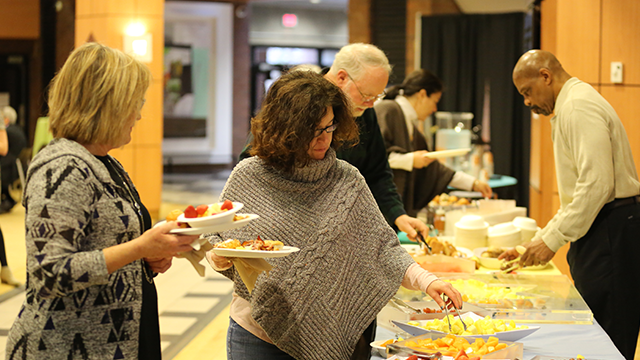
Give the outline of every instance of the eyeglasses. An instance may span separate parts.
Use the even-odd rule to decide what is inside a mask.
[[[334,132],[337,128],[338,127],[338,123],[336,122],[324,128],[315,130],[315,137],[318,137],[322,135],[324,133],[322,132],[330,133]]]
[[[382,100],[386,95],[386,91],[384,91],[380,94],[375,96],[367,96],[362,93],[355,81],[349,74],[345,69],[346,74],[349,78],[354,84],[356,88],[360,94],[363,101],[364,102],[370,102],[378,100]]]

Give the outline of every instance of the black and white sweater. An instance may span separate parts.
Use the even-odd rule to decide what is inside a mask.
[[[6,359],[137,359],[138,353],[143,274],[141,261],[135,261],[109,275],[102,249],[140,237],[141,226],[138,216],[127,199],[126,190],[114,183],[106,167],[80,144],[66,139],[55,139],[35,157],[28,170],[24,204],[26,212],[27,281],[25,301],[9,333],[6,350]],[[130,179],[126,177],[130,187],[134,189]]]

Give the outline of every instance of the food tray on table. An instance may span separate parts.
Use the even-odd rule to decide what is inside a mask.
[[[387,345],[387,356],[394,355],[400,359],[405,359],[410,356],[416,355],[423,359],[448,359],[445,357],[435,355],[438,351],[414,345],[419,344],[423,341],[442,339],[444,335],[431,333],[413,337],[408,339]],[[481,359],[522,359],[523,355],[523,344],[518,342],[500,341],[500,343],[506,344],[506,347],[480,356]],[[452,354],[441,350],[441,355],[452,356],[447,358],[451,359],[457,354]]]
[[[450,282],[455,288],[463,294],[465,303],[463,310],[472,311],[481,316],[490,316],[495,319],[513,320],[517,323],[588,324],[593,324],[593,314],[571,281],[564,275],[498,274],[488,274],[444,273],[439,275],[440,279]],[[422,292],[409,290],[401,287],[397,294],[399,298],[405,301],[427,301],[432,299]],[[482,310],[468,309],[466,303],[473,305]],[[395,320],[414,320],[405,318]]]
[[[531,334],[539,329],[539,326],[525,326],[517,325],[512,323],[512,330],[504,329],[501,331],[495,330],[495,333],[487,334],[474,334],[466,335],[456,332],[457,336],[463,337],[472,342],[476,338],[481,338],[486,341],[489,337],[495,337],[502,341],[517,341]],[[435,322],[432,320],[405,321],[399,321],[393,320],[394,324],[406,332],[414,336],[431,333],[438,334],[444,336],[449,331],[444,324],[447,324],[446,319],[441,321],[445,331],[446,332],[435,330],[431,327],[428,328],[424,325]],[[483,317],[471,312],[466,312],[459,317],[466,323],[469,330],[473,328],[469,323],[469,318],[474,325],[480,327],[481,322],[493,328],[492,323],[501,323],[505,320],[496,320],[492,319],[486,320]],[[455,324],[455,320],[451,320],[452,326]],[[462,331],[462,328],[457,331]],[[454,331],[456,331],[454,326]]]

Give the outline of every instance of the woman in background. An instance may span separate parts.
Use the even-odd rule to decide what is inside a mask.
[[[401,286],[424,291],[443,306],[442,293],[448,294],[457,308],[462,304],[461,296],[449,283],[438,280],[434,275],[421,268],[400,245],[396,234],[383,217],[365,181],[356,168],[336,157],[335,148],[353,144],[358,138],[358,127],[351,113],[349,100],[339,88],[318,74],[310,71],[293,71],[280,77],[270,88],[257,115],[252,121],[251,157],[242,161],[235,167],[220,197],[243,203],[245,212],[259,214],[259,218],[242,228],[211,238],[214,242],[229,238],[244,240],[260,238],[281,241],[284,245],[297,247],[301,250],[281,258],[267,259],[273,268],[269,273],[260,275],[251,294],[231,262],[210,252],[206,255],[213,268],[234,281],[234,296],[231,304],[227,346],[228,360],[279,359],[370,359],[371,349],[363,334],[379,312]]]
[[[32,161],[28,170],[24,204],[26,212],[27,279],[25,301],[8,335],[5,359],[161,359],[161,353],[156,289],[153,280],[155,273],[162,273],[170,267],[173,255],[192,249],[189,245],[198,236],[176,236],[168,233],[179,226],[174,221],[151,229],[151,219],[128,175],[118,161],[107,153],[130,142],[132,129],[138,121],[151,75],[146,65],[120,51],[95,43],[87,43],[74,50],[53,81],[49,94],[50,125],[54,138]]]
[[[426,138],[423,132],[425,119],[436,111],[443,89],[441,81],[433,74],[426,70],[418,69],[407,75],[402,84],[394,86],[387,90],[385,99],[376,103],[374,107],[387,149],[389,163],[394,173],[394,182],[403,200],[408,216],[414,216],[436,196],[446,191],[448,186],[464,190],[478,191],[485,197],[490,197],[492,193],[490,186],[486,183],[462,172],[452,170],[439,162],[425,156],[429,151]]]

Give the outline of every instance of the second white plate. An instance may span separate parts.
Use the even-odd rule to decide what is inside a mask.
[[[300,250],[299,248],[290,246],[284,246],[282,250],[274,251],[252,250],[242,250],[219,248],[213,248],[212,251],[215,254],[219,256],[229,257],[246,258],[272,258],[283,257]]]
[[[451,157],[460,156],[467,154],[471,149],[469,148],[466,148],[462,149],[456,149],[448,150],[436,151],[430,152],[424,155],[425,157],[434,158],[434,159]]]

